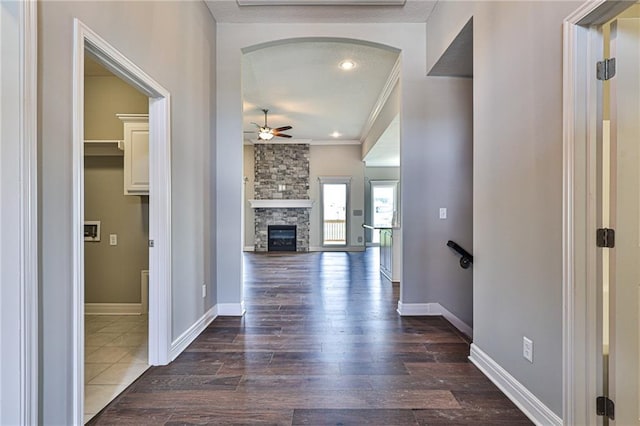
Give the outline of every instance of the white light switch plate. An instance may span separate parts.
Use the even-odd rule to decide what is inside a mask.
[[[439,211],[439,218],[442,219],[447,219],[447,208],[440,208]]]
[[[109,244],[112,246],[117,246],[117,234],[110,234],[109,237]]]

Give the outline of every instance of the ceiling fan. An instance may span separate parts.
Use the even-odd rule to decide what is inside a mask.
[[[261,126],[256,123],[251,123],[256,125],[258,129],[258,140],[264,141],[268,141],[276,137],[291,138],[292,136],[280,132],[292,129],[292,126],[286,126],[275,128],[270,128],[267,123],[267,119],[268,109],[262,109],[264,116],[264,126]]]

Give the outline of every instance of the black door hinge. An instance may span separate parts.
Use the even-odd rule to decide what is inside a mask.
[[[597,62],[597,79],[602,81],[609,80],[615,76],[616,70],[616,58],[609,58],[602,61]]]
[[[601,228],[597,230],[597,235],[596,237],[597,247],[608,248],[614,248],[615,244],[615,230],[607,228]]]
[[[607,397],[601,396],[597,398],[596,402],[597,416],[605,416],[611,420],[615,420],[615,406],[614,402]]]

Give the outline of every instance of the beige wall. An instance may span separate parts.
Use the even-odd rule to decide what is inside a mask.
[[[73,350],[75,337],[73,333],[73,240],[74,236],[72,203],[73,179],[73,26],[75,17],[80,20],[164,87],[171,93],[171,259],[171,340],[174,341],[200,319],[216,302],[215,266],[212,259],[216,254],[211,242],[216,240],[216,229],[209,224],[215,220],[216,210],[211,200],[215,185],[215,154],[209,149],[215,142],[216,26],[204,2],[45,2],[38,2],[38,61],[39,143],[39,208],[41,328],[41,422],[45,424],[73,425]],[[202,297],[202,284],[207,285],[207,297]]]
[[[134,114],[147,114],[149,101],[147,97],[120,79],[114,76],[85,76],[85,139],[92,140],[102,139],[111,140],[123,140],[123,123],[115,114],[127,113]]]
[[[85,242],[85,303],[140,303],[141,288],[140,283],[142,270],[148,270],[148,227],[149,207],[148,196],[123,196],[123,156],[97,156],[85,158],[85,219],[90,220],[101,220],[101,242]],[[117,234],[118,242],[117,246],[109,246],[109,234]]]
[[[124,196],[123,191],[123,156],[86,156],[85,161],[85,220],[101,220],[101,242],[85,242],[85,303],[141,303],[141,270],[148,270],[148,196]],[[148,98],[115,76],[94,76],[85,78],[85,139],[123,140],[123,122],[116,117],[116,113],[148,113]],[[112,247],[109,243],[109,234],[117,234],[119,244]]]
[[[351,176],[350,191],[350,205],[348,246],[364,246],[364,234],[362,226],[364,222],[364,164],[361,159],[361,145],[325,145],[311,145],[310,150],[310,186],[309,190],[310,196],[315,202],[310,214],[310,250],[321,248],[321,223],[320,188],[319,177],[334,176]],[[353,216],[354,209],[363,211],[363,216]]]

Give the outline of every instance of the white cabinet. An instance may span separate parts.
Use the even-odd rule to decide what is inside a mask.
[[[124,195],[148,195],[149,191],[149,127],[147,114],[117,114],[118,118],[123,121],[124,131]]]

